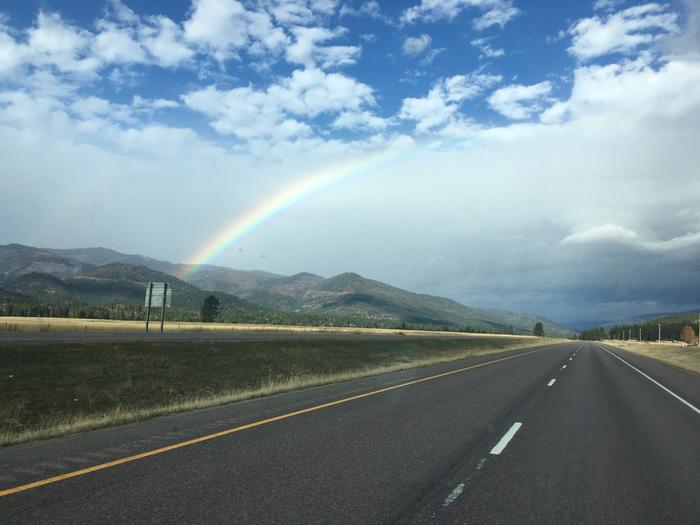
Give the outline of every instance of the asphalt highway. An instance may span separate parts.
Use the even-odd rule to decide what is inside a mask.
[[[698,523],[700,512],[700,376],[593,342],[570,343],[496,354],[279,395],[50,440],[0,449],[0,523],[599,523]]]

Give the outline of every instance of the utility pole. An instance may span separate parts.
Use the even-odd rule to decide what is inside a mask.
[[[660,344],[661,340],[661,323],[658,323],[658,341]]]
[[[639,336],[638,340],[640,343],[642,339],[641,336],[641,326],[639,329]]]

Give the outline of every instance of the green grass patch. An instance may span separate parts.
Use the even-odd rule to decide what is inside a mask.
[[[471,338],[465,339],[407,339],[308,341],[119,342],[0,345],[0,445],[137,420],[155,415],[205,406],[408,367],[544,343],[530,339]]]

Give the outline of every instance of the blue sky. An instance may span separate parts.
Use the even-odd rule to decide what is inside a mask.
[[[635,2],[601,2],[598,8],[590,2],[529,2],[520,6],[510,1],[388,2],[253,2],[245,4],[204,0],[192,3],[188,1],[135,3],[123,2],[17,2],[4,7],[6,32],[19,45],[29,42],[29,34],[43,23],[44,29],[83,37],[86,42],[71,49],[77,59],[90,60],[89,39],[105,39],[103,55],[81,73],[85,80],[77,87],[81,93],[119,104],[132,104],[134,97],[171,100],[173,106],[147,115],[148,119],[192,128],[216,140],[207,130],[209,120],[190,105],[175,107],[186,93],[196,91],[196,87],[216,86],[221,90],[244,86],[262,90],[300,69],[311,67],[339,74],[370,88],[372,101],[362,100],[360,109],[385,120],[395,132],[410,132],[415,120],[400,117],[404,100],[424,97],[436,83],[465,73],[486,79],[477,94],[459,100],[458,114],[486,125],[502,125],[510,119],[488,99],[497,88],[509,85],[534,86],[546,82],[546,94],[535,99],[566,97],[571,90],[571,74],[578,60],[571,48],[574,23],[594,17],[602,22],[627,7],[635,8]],[[630,22],[651,21],[639,34],[659,37],[679,31],[688,15],[684,6],[680,3],[660,5]],[[335,128],[330,126],[339,112],[334,110],[295,118],[312,126],[313,132],[349,138],[367,133],[367,128]],[[648,46],[648,42],[626,47],[621,54],[612,49],[586,59],[586,63],[605,63]],[[331,50],[337,54],[325,60],[310,55],[291,57],[288,51],[301,40],[318,52]],[[164,56],[144,45],[145,32],[164,39]],[[52,74],[69,72],[70,64],[53,63],[49,70]],[[211,16],[230,16],[220,24],[203,29]],[[172,25],[172,41],[165,40],[161,19]],[[181,47],[180,55],[168,56],[167,48]],[[272,34],[273,45],[266,47],[262,40]],[[246,11],[259,19],[243,22]],[[29,65],[25,72],[47,69]],[[466,84],[471,88],[479,84],[471,78]],[[253,35],[257,23],[263,34]],[[234,131],[227,137],[241,138]],[[485,18],[495,12],[493,20]],[[303,30],[308,36],[297,36]]]
[[[693,2],[459,0],[383,2],[328,0],[198,0],[158,2],[5,2],[0,8],[0,178],[0,241],[62,247],[99,245],[185,262],[226,223],[337,159],[361,158],[383,148],[414,147],[417,153],[375,172],[357,176],[298,204],[251,234],[214,262],[235,267],[290,273],[309,271],[327,275],[349,270],[418,291],[446,295],[471,305],[537,311],[558,319],[601,318],[647,311],[682,309],[698,304],[693,261],[700,251],[700,215],[691,195],[700,193],[696,175],[700,81],[698,6]],[[648,280],[668,280],[668,286],[649,288]]]

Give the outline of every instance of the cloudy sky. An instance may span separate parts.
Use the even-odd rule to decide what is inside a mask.
[[[210,261],[216,264],[290,274],[306,270],[326,276],[350,271],[416,291],[449,296],[469,305],[539,312],[556,320],[607,319],[638,313],[689,309],[700,304],[700,4],[695,0],[649,3],[620,1],[414,0],[385,2],[329,0],[232,0],[94,1],[24,0],[0,4],[0,241],[51,247],[103,246],[175,261],[189,261],[229,223],[337,162],[360,162],[386,151],[383,162],[364,166],[259,225]]]

